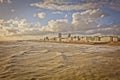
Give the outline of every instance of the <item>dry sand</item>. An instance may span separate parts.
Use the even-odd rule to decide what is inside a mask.
[[[120,46],[97,45],[75,44],[53,43],[43,42],[30,42],[26,41],[20,42],[16,42],[12,41],[14,42],[0,42],[0,80],[120,80]]]

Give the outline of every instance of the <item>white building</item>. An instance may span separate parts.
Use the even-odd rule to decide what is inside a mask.
[[[111,36],[105,36],[101,37],[100,41],[103,42],[112,42],[113,41],[113,37]]]

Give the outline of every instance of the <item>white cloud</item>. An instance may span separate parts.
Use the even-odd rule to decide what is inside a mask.
[[[11,9],[11,12],[15,12],[15,10],[13,9]]]
[[[4,22],[4,20],[2,19],[0,19],[0,25],[1,27]]]
[[[44,19],[46,15],[46,13],[42,12],[40,13],[38,13],[38,17],[41,19]]]
[[[5,27],[0,26],[0,36],[4,36],[8,33],[6,29],[3,28]]]
[[[36,22],[34,25],[35,28],[39,28],[42,27],[40,22]]]
[[[7,21],[6,20],[6,24],[10,25],[12,27],[17,27],[21,28],[30,27],[30,26],[27,21],[26,19],[19,19],[15,18],[17,19],[11,19]]]
[[[73,18],[72,23],[74,25],[74,29],[79,31],[80,30],[87,30],[93,28],[95,28],[99,23],[99,19],[104,18],[102,17],[106,17],[102,15],[108,15],[104,13],[103,14],[102,10],[98,9],[89,9],[91,10],[87,10],[80,13],[79,12],[73,13],[72,18]]]
[[[70,23],[69,24],[67,20],[52,20],[50,21],[49,21],[47,26],[43,27],[43,31],[47,31],[56,32],[65,32],[72,31],[72,25]]]
[[[89,9],[91,10],[87,10],[80,13],[79,12],[75,13],[73,13],[72,18],[73,18],[72,23],[68,22],[68,20],[67,19],[55,20],[51,20],[47,23],[49,24],[45,26],[42,28],[42,31],[46,31],[57,32],[73,32],[80,31],[84,31],[95,28],[99,23],[99,19],[103,18],[103,16],[104,18],[106,14],[101,11],[103,10],[97,9]],[[65,15],[65,17],[66,19],[68,15]]]
[[[18,35],[40,35],[41,34],[41,30],[38,28],[27,28],[29,29],[25,29],[21,32],[22,33]]]
[[[120,27],[119,25],[109,26],[106,25],[92,28],[90,27],[92,26],[89,26],[85,27],[85,30],[83,26],[82,26],[78,28],[80,30],[76,30],[75,27],[75,25],[74,25],[70,23],[69,23],[67,19],[54,20],[50,20],[46,26],[40,26],[42,25],[38,22],[34,24],[32,24],[32,25],[28,23],[25,19],[13,19],[11,20],[6,20],[8,21],[2,20],[0,20],[0,36],[16,36],[20,35],[25,36],[41,36],[48,35],[48,34],[61,32],[66,33],[71,32],[69,33],[88,35],[120,35]],[[80,13],[79,13],[80,15],[82,14]],[[91,28],[87,28],[88,27],[89,27]]]
[[[4,20],[0,19],[0,36],[3,36],[8,32],[4,29],[3,24],[4,24]]]
[[[63,12],[57,11],[56,12],[52,12],[52,14],[63,14]]]
[[[81,10],[94,9],[99,8],[105,6],[103,5],[107,6],[112,9],[116,10],[120,10],[120,0],[74,0],[76,1],[68,0],[44,0],[40,1],[41,2],[31,4],[31,6],[33,6],[45,9],[56,10]]]
[[[84,33],[89,34],[93,34],[91,35],[95,34],[99,34],[98,33],[102,35],[120,35],[120,25],[115,25],[111,26],[101,27],[98,28],[89,30]]]
[[[48,3],[53,3],[56,4],[54,3],[59,4],[66,4],[71,3],[72,0],[43,0],[43,2]]]
[[[115,10],[119,10],[120,12],[120,0],[81,0],[84,1],[94,4],[95,3],[99,6],[103,6],[104,5],[110,8]]]
[[[5,30],[9,33],[5,34],[8,36],[9,35],[15,35],[20,33],[20,29],[15,27],[5,27]]]
[[[92,34],[98,34],[96,35],[105,34],[116,34],[114,35],[119,34],[120,36],[120,28],[115,26],[109,27],[110,28],[106,27],[98,27],[99,23],[99,20],[102,18],[106,17],[108,15],[101,10],[99,9],[89,9],[82,12],[79,12],[73,13],[72,18],[72,22],[68,22],[68,20],[66,18],[69,16],[67,15],[64,16],[65,19],[55,20],[51,20],[47,22],[49,23],[45,26],[41,26],[41,24],[39,22],[32,25],[28,23],[26,19],[11,19],[6,21],[4,20],[0,20],[0,35],[45,35],[52,32],[71,32],[75,33]],[[45,18],[46,14],[43,12],[40,13],[39,12],[37,16],[42,19]],[[61,12],[53,12],[53,14],[61,14]],[[50,3],[49,1],[48,3]]]
[[[50,32],[43,31],[42,28],[41,24],[39,22],[32,24],[28,23],[26,19],[19,19],[15,18],[17,19],[4,20],[0,19],[0,36],[20,36],[18,35],[24,36],[28,36],[43,35],[47,34]]]
[[[96,28],[99,24],[99,19],[100,19],[106,16],[106,15],[108,15],[103,12],[101,11],[103,10],[97,9],[89,9],[91,10],[87,10],[80,13],[81,12],[73,13],[72,18],[73,18],[72,23],[68,22],[68,20],[67,19],[57,20],[51,20],[47,23],[49,24],[45,26],[42,28],[42,31],[46,31],[57,32],[77,32],[78,31],[83,33],[84,32],[88,30]],[[65,15],[65,19],[67,16],[68,15]]]
[[[64,17],[66,20],[68,17],[67,13]]]
[[[11,35],[18,35],[19,34],[26,29],[29,29],[31,25],[25,20],[27,19],[19,19],[15,18],[17,19],[12,19],[8,20],[4,21],[6,20],[0,20],[0,22],[1,32],[0,30],[1,35],[5,36],[6,34],[6,36]]]
[[[91,9],[92,7],[92,9],[96,7],[98,5],[89,3],[84,4],[76,3],[75,3],[70,0],[43,0],[43,1],[36,3],[31,4],[31,6],[33,6],[45,9],[56,10],[76,10],[87,9]]]

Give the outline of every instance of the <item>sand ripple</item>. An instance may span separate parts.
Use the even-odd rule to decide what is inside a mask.
[[[5,43],[1,45],[0,46],[0,80],[106,80],[119,80],[120,78],[118,75],[120,75],[119,70],[120,72],[120,46],[111,46],[95,45],[97,46],[91,45],[87,45],[69,44],[49,43],[40,42],[42,43],[34,42],[18,42],[14,43]],[[114,69],[114,74],[113,72]]]

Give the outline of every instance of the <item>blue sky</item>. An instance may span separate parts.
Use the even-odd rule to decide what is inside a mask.
[[[30,5],[30,4],[42,1],[40,0],[13,0],[12,3],[8,3],[4,2],[3,4],[0,4],[0,17],[1,19],[5,19],[5,20],[9,19],[13,18],[12,19],[16,18],[16,17],[20,19],[23,18],[27,19],[29,22],[40,22],[44,25],[47,24],[48,21],[52,19],[55,19],[53,20],[64,18],[64,17],[67,13],[68,16],[71,16],[67,18],[69,19],[67,20],[71,21],[71,18],[72,13],[77,12],[83,11],[81,10],[75,10],[67,11],[63,11],[62,10],[63,14],[57,14],[55,15],[50,13],[54,12],[59,10],[53,10],[38,8],[31,6]],[[103,7],[103,10],[109,14],[110,14],[106,19],[105,17],[105,22],[109,23],[108,24],[112,22],[112,23],[116,24],[118,23],[119,25],[120,21],[120,11],[113,10],[109,8],[105,7]],[[46,13],[46,17],[45,19],[41,19],[38,17],[34,17],[33,15],[38,13],[40,12],[44,12]],[[79,2],[79,0],[70,0],[75,3],[75,2]],[[12,9],[16,11],[12,12],[11,11]]]
[[[40,26],[38,33],[39,31],[41,32],[37,34],[42,34],[42,32],[65,32],[78,32],[81,34],[86,34],[91,31],[93,32],[89,33],[90,34],[98,34],[102,35],[103,34],[101,32],[105,31],[104,30],[103,28],[105,28],[106,31],[109,27],[110,28],[112,29],[108,29],[109,30],[116,30],[114,28],[120,29],[120,8],[119,10],[120,5],[120,1],[118,0],[105,0],[107,1],[101,0],[10,0],[0,0],[0,19],[1,21],[4,20],[4,26],[6,23],[10,25],[8,25],[6,30],[8,30],[8,26],[11,25],[12,28],[14,28],[18,27],[9,23],[8,23],[11,19],[13,22],[11,23],[14,23],[17,17],[17,19],[18,23],[21,21],[23,21],[24,23],[32,25],[34,27],[35,24],[39,22]],[[11,31],[11,34],[18,35],[18,33],[22,35],[24,30],[20,31],[20,29],[15,33]],[[33,29],[33,34],[36,29],[36,28],[27,28],[26,30],[31,33]],[[112,33],[105,33],[103,35],[107,34],[111,34],[115,35]],[[25,19],[25,22],[22,20],[20,19]],[[120,33],[118,32],[117,33],[118,36]],[[100,33],[100,30],[99,29],[103,30],[101,31]],[[3,32],[1,29],[1,33]],[[7,36],[7,33],[3,33],[6,34]],[[15,25],[19,25],[19,24],[17,24]],[[3,26],[4,27],[6,28],[7,27]],[[98,32],[95,31],[98,30]],[[83,24],[82,22],[83,20]],[[101,26],[105,26],[103,27]],[[84,22],[85,21],[87,22]],[[65,25],[67,26],[64,26]]]

